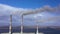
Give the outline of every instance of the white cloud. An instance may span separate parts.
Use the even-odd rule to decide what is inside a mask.
[[[54,7],[52,7],[48,5],[42,6],[44,7],[34,9],[22,8],[18,8],[7,5],[3,4],[0,4],[0,14],[5,14],[3,13],[8,14],[12,14],[10,13],[14,14],[18,13],[16,14],[26,14],[24,15],[29,14],[41,12],[47,11],[51,12],[55,12],[60,13],[59,11],[60,7],[60,6],[56,8]]]
[[[60,26],[59,23],[60,25],[59,21],[60,23],[60,15],[54,15],[48,12],[44,12],[40,13],[40,14],[41,15],[37,14],[30,16],[32,15],[27,15],[29,16],[25,17],[26,20],[24,21],[28,21],[29,18],[30,20],[31,23],[32,21],[32,20],[35,21],[33,19],[37,20],[38,21],[40,26]],[[36,23],[35,22],[32,23],[35,23],[36,26]],[[35,15],[36,18],[34,18]],[[44,16],[39,16],[42,15]]]
[[[9,14],[14,13],[18,13],[22,11],[27,11],[27,9],[22,8],[18,8],[7,5],[3,4],[0,4],[0,14]]]
[[[36,8],[36,9],[29,9],[27,8],[26,10],[25,8],[16,8],[16,7],[12,7],[13,6],[5,5],[5,4],[0,4],[0,15],[2,15],[2,14],[5,15],[6,14],[6,15],[10,15],[11,13],[16,15],[16,14],[19,14],[20,17],[20,14],[22,14],[22,13],[26,15],[26,14],[32,14],[33,13],[35,14],[36,17],[37,15],[40,16],[41,15],[43,18],[41,19],[41,22],[48,22],[49,21],[49,22],[52,21],[52,22],[55,21],[57,23],[60,20],[59,17],[54,16],[54,18],[50,17],[54,15],[50,15],[51,14],[45,13],[43,14],[42,13],[39,15],[39,14],[35,14],[36,13],[44,12],[45,11],[45,12],[48,12],[49,11],[50,12],[60,13],[59,11],[60,11],[60,6],[52,7],[48,5],[46,5],[40,8]],[[30,15],[30,16],[26,16],[26,20],[27,18],[30,18],[30,17],[33,18],[34,16],[32,16]],[[18,22],[20,19],[18,19],[18,17],[14,18],[17,19]],[[39,18],[37,17],[37,18]],[[48,18],[46,19],[46,18]],[[50,19],[50,18],[52,18]],[[47,15],[48,14],[48,15]],[[43,15],[43,16],[42,15]],[[47,23],[48,24],[48,23]],[[52,24],[52,23],[51,23]],[[55,23],[54,23],[55,24]]]

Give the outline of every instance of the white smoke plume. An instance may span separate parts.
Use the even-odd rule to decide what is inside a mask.
[[[32,14],[40,13],[45,11],[49,12],[60,13],[60,5],[55,7],[52,7],[48,5],[46,5],[40,8],[37,8],[33,10],[29,10],[25,12],[21,12],[25,15]]]

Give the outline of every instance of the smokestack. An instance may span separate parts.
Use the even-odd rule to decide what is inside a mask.
[[[23,14],[21,17],[21,34],[23,34]]]
[[[37,27],[36,34],[39,34],[38,28],[39,30],[38,26],[38,22],[37,25]]]
[[[9,34],[12,34],[12,15],[10,15],[10,23],[9,30]]]

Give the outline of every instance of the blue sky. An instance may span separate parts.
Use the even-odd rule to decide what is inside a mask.
[[[37,8],[41,7],[45,5],[58,6],[56,5],[60,4],[60,0],[0,0],[1,5],[2,4],[5,4],[16,7],[20,8],[18,7],[23,8]]]

